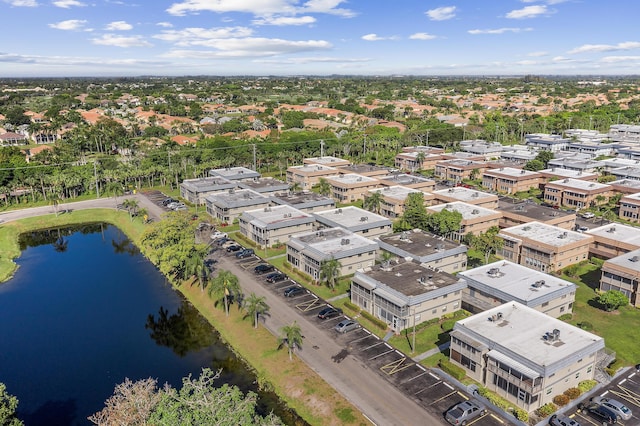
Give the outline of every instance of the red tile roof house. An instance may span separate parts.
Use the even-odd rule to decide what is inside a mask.
[[[171,140],[182,146],[184,145],[191,144],[196,144],[197,140],[197,139],[193,137],[189,137],[181,135],[178,135],[171,137]]]
[[[17,133],[11,132],[0,134],[0,143],[2,146],[19,145],[24,145],[28,144],[28,140],[26,136]]]

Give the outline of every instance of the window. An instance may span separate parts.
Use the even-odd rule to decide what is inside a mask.
[[[549,302],[545,302],[540,306],[545,307],[549,305]]]
[[[563,306],[561,307],[560,308],[560,312],[564,312],[565,311],[565,307]]]
[[[546,391],[546,394],[549,395],[552,393],[552,388],[548,388]]]

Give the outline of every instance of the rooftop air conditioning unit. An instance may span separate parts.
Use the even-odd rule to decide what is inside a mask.
[[[499,268],[490,268],[488,272],[488,275],[494,277],[499,276],[500,272]]]
[[[368,221],[368,217],[364,216],[360,218],[361,223],[362,222],[364,222]]]

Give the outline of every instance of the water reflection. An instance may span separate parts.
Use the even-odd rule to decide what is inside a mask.
[[[196,351],[208,347],[214,343],[213,330],[211,326],[190,303],[185,300],[174,315],[169,315],[168,310],[160,306],[157,320],[154,314],[149,314],[145,328],[151,331],[150,335],[153,340],[159,345],[168,347],[176,354],[182,357],[191,351]]]

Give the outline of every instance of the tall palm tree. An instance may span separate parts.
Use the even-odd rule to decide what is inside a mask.
[[[238,277],[228,270],[220,270],[217,276],[212,280],[208,290],[209,297],[222,296],[224,303],[226,316],[229,316],[229,298],[237,298],[242,294],[239,282]]]
[[[322,195],[327,196],[331,194],[331,185],[326,179],[322,178],[320,178],[318,182],[317,187],[318,192]]]
[[[254,328],[257,328],[258,324],[259,316],[267,314],[270,308],[266,302],[266,298],[262,296],[258,296],[254,293],[251,293],[248,297],[244,299],[243,303],[243,307],[246,311],[247,315],[253,317],[254,323]]]
[[[138,201],[132,198],[127,198],[129,199],[124,200],[122,204],[124,208],[128,211],[130,216],[130,220],[133,221],[133,216],[136,211],[138,208]]]
[[[338,260],[332,257],[330,259],[322,261],[320,265],[319,275],[319,279],[321,283],[326,285],[332,290],[334,290],[337,283],[341,266]]]
[[[118,196],[119,196],[123,195],[124,191],[123,187],[121,183],[116,181],[111,181],[106,185],[105,192],[106,193],[113,196],[115,201],[116,206],[117,208],[118,200]]]
[[[301,349],[302,345],[302,340],[303,338],[300,326],[294,320],[293,324],[282,327],[280,330],[283,336],[279,338],[279,345],[278,350],[285,346],[287,347],[289,354],[290,361],[292,358],[292,354],[296,348]]]
[[[365,198],[363,205],[366,210],[379,214],[381,210],[381,206],[384,200],[384,197],[381,191],[375,191]]]
[[[201,290],[203,292],[209,278],[209,269],[205,263],[206,249],[197,251],[190,256],[187,260],[185,264],[185,277],[194,277],[194,283],[197,279],[200,285]]]

